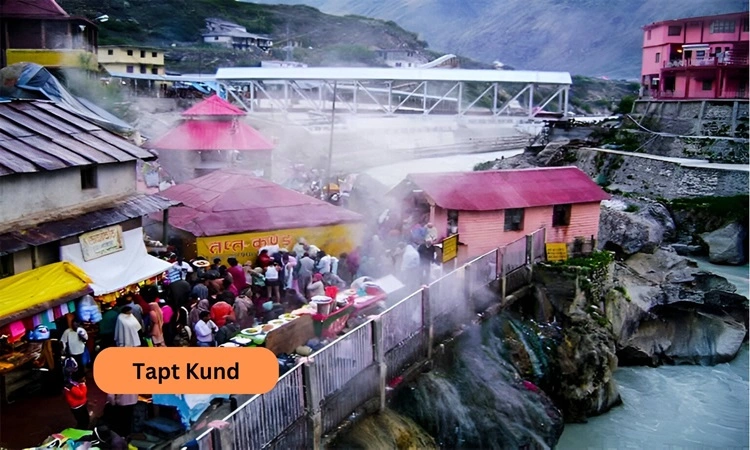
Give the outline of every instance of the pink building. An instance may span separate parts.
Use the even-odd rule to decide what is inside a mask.
[[[641,81],[643,97],[690,99],[748,99],[748,12],[736,13],[656,22],[643,27],[644,32]]]
[[[423,221],[430,220],[438,230],[439,240],[456,233],[459,237],[459,261],[476,256],[514,241],[540,228],[547,228],[547,242],[559,242],[572,243],[576,238],[595,239],[598,232],[601,201],[610,197],[583,172],[575,167],[556,167],[508,170],[420,174],[411,174],[393,190],[393,194],[404,200],[405,214]]]

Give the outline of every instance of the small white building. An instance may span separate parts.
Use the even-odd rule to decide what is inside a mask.
[[[416,68],[428,62],[429,61],[427,57],[416,51],[408,49],[380,49],[375,52],[383,62],[390,67],[399,68]]]
[[[244,26],[221,19],[215,18],[206,18],[206,31],[202,35],[204,42],[209,44],[246,51],[257,48],[265,52],[269,50],[273,45],[272,39],[268,36],[250,33],[247,30]]]

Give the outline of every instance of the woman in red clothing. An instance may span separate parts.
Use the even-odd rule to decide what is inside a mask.
[[[273,260],[266,249],[262,249],[264,250],[261,250],[257,258],[256,265],[256,267],[260,267],[264,269],[269,265],[270,265]]]
[[[76,421],[76,429],[84,430],[88,429],[89,423],[89,414],[87,400],[87,388],[84,377],[77,377],[75,381],[71,380],[65,385],[64,394],[66,400]]]

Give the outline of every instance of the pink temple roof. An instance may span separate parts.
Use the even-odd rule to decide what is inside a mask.
[[[147,148],[161,150],[183,150],[190,151],[213,150],[264,151],[273,150],[273,144],[254,128],[238,120],[227,121],[197,120],[189,120],[180,124],[158,139],[145,145]]]
[[[259,231],[271,231],[284,229],[314,227],[345,223],[361,222],[363,218],[358,214],[292,190],[267,180],[253,176],[251,172],[237,169],[223,169],[169,188],[159,194],[164,197],[182,202],[183,206],[169,208],[169,224],[199,237],[223,235]],[[160,219],[160,214],[156,214],[153,218]]]
[[[587,174],[575,167],[554,167],[525,169],[464,172],[409,174],[403,184],[410,182],[433,200],[437,206],[446,209],[470,211],[486,211],[563,204],[596,202],[611,198]]]
[[[242,116],[246,115],[246,112],[223,99],[217,95],[213,95],[207,99],[194,105],[190,108],[182,113],[182,115],[187,117],[202,116]]]

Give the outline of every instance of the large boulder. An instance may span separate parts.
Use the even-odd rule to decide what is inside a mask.
[[[670,248],[661,248],[652,254],[637,254],[616,266],[614,277],[617,287],[607,292],[605,299],[605,312],[616,338],[620,363],[625,365],[632,364],[689,363],[714,364],[732,359],[736,354],[746,334],[748,301],[745,297],[735,294],[736,288],[724,278],[701,270],[694,261],[678,255]]]
[[[701,238],[709,248],[709,261],[715,264],[723,264],[738,265],[743,264],[746,260],[745,246],[744,242],[746,233],[741,223],[733,222],[713,232],[700,234]]]
[[[632,255],[638,252],[652,253],[661,245],[663,241],[674,233],[675,225],[667,209],[661,204],[643,199],[639,200],[629,200],[613,199],[602,204],[598,237],[599,241],[599,247],[612,250],[624,255]]]

